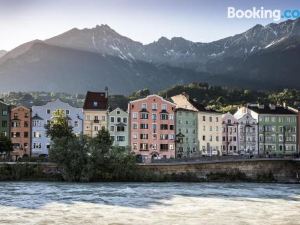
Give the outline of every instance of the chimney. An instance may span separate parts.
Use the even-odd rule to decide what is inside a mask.
[[[105,93],[107,99],[108,97],[108,87],[106,85],[105,89]]]

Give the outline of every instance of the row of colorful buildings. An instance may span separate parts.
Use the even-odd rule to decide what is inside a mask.
[[[129,102],[127,111],[120,108],[110,109],[107,92],[87,92],[83,108],[77,108],[58,100],[50,102],[42,106],[33,106],[29,108],[22,106],[10,106],[0,100],[0,133],[10,138],[13,144],[13,150],[11,154],[14,159],[26,155],[35,157],[48,154],[51,143],[46,134],[45,125],[51,121],[53,112],[59,109],[64,111],[76,135],[83,134],[94,138],[100,129],[104,128],[109,131],[116,146],[129,147],[137,156],[146,161],[155,158],[178,158],[223,155],[289,155],[298,154],[299,148],[300,134],[299,130],[300,114],[298,110],[286,106],[250,104],[240,108],[233,114],[229,113],[223,114],[207,108],[190,98],[185,94],[174,96],[167,100],[157,95],[152,95]]]

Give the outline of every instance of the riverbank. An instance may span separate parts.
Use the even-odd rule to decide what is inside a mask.
[[[137,164],[135,171],[123,177],[117,177],[112,174],[105,176],[97,180],[82,179],[83,182],[95,182],[99,181],[112,182],[116,182],[120,181],[127,182],[249,182],[282,183],[299,183],[300,165],[300,161],[296,160],[274,159],[261,159],[253,160],[248,160],[223,161],[207,162],[181,163],[163,163],[141,164]],[[65,181],[62,171],[55,163],[21,162],[11,162],[7,163],[3,162],[0,165],[0,181]]]

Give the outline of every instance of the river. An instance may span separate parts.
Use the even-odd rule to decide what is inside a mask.
[[[58,224],[62,225],[75,224],[85,225],[96,224],[109,224],[113,225],[130,224],[142,225],[155,224],[173,225],[180,224],[187,225],[191,224],[216,225],[220,224],[231,225],[235,224],[240,225],[255,224],[259,225],[300,224],[300,185],[287,184],[219,183],[86,183],[79,183],[17,182],[0,182],[0,224],[14,224],[31,225],[35,224],[48,225]]]

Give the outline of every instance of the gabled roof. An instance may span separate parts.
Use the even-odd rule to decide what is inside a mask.
[[[106,96],[105,92],[92,92],[88,91],[86,95],[86,97],[84,103],[83,109],[86,110],[107,110],[108,108],[108,100]]]
[[[259,114],[270,114],[287,115],[296,115],[297,113],[292,111],[285,107],[276,105],[278,106],[262,105],[248,105],[247,108]]]
[[[43,120],[43,117],[42,119],[39,115],[38,117],[38,114],[35,114],[32,118],[32,120]]]

